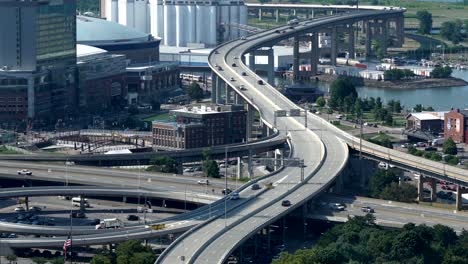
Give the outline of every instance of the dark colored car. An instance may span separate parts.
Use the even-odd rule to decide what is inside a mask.
[[[237,67],[236,63],[232,63],[232,67]]]
[[[223,195],[229,194],[233,191],[229,189],[229,188],[227,189],[223,189],[222,192]]]
[[[256,183],[252,185],[251,189],[254,190],[259,190],[261,188],[259,184]]]
[[[243,76],[247,76],[246,72],[242,72],[241,75]]]
[[[84,218],[86,217],[85,213],[81,212],[73,212],[71,215],[72,218]]]
[[[368,206],[365,206],[361,208],[361,211],[367,213],[374,213],[374,209]]]
[[[138,221],[139,219],[140,218],[136,215],[128,215],[127,218],[128,221]]]
[[[264,85],[263,80],[259,80],[256,82],[260,85],[263,85],[263,83]]]
[[[292,203],[288,200],[283,200],[281,204],[281,205],[285,207],[289,207],[291,204]]]

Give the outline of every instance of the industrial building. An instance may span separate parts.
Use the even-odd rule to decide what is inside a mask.
[[[73,111],[77,102],[75,94],[76,70],[76,9],[76,1],[72,0],[54,1],[27,1],[5,0],[0,2],[0,32],[2,32],[2,39],[0,43],[0,120],[5,121],[17,122],[33,119],[45,121],[52,121]]]
[[[109,53],[105,50],[89,46],[78,44],[77,49],[78,87],[77,92],[79,100],[79,108],[81,113],[98,113],[103,111],[118,110],[126,105],[127,89],[127,82],[126,59],[125,55],[118,55]]]
[[[167,150],[172,149],[188,149],[243,142],[246,140],[246,121],[247,113],[242,105],[211,105],[207,106],[204,105],[200,106],[192,106],[170,111],[175,121],[169,122],[153,121],[153,147],[157,149]]]
[[[96,18],[84,16],[77,16],[77,43],[94,47],[104,50],[109,54],[124,56],[126,63],[126,76],[125,80],[126,86],[120,85],[127,104],[145,104],[155,100],[163,102],[166,97],[169,97],[171,92],[179,88],[179,76],[180,72],[177,63],[160,62],[160,39],[154,38],[151,34],[138,31],[134,29],[114,22]],[[116,99],[121,97],[114,97],[114,105]],[[119,60],[118,65],[122,65]]]
[[[423,112],[411,113],[406,116],[406,130],[424,131],[425,132],[438,133],[443,132],[444,128],[444,116],[448,111],[441,111],[439,112]]]
[[[191,0],[187,1],[167,0],[101,0],[101,17],[105,18],[110,21],[116,22],[146,33],[150,33],[154,36],[161,38],[166,46],[174,46],[183,47],[193,45],[199,45],[210,47],[231,39],[238,38],[244,33],[240,31],[236,25],[243,24],[247,24],[247,8],[242,1],[220,0]]]
[[[468,143],[468,110],[453,109],[445,114],[444,129],[444,138],[446,139],[450,137],[457,143]]]

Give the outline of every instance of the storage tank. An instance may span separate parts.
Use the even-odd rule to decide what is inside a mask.
[[[175,46],[176,44],[176,10],[174,5],[164,5],[164,45],[169,46]]]
[[[209,6],[200,5],[196,5],[196,33],[195,42],[199,43],[203,43],[207,41],[209,34],[210,9]]]
[[[118,0],[118,23],[123,25],[127,25],[127,1],[125,0]]]
[[[188,17],[188,6],[184,5],[177,5],[175,6],[176,14],[176,46],[181,47],[186,46],[187,40],[187,31],[188,25],[187,21]],[[170,17],[167,18],[170,19]]]
[[[239,14],[239,6],[237,5],[234,5],[230,6],[230,24],[238,24],[240,23]],[[228,39],[235,39],[239,37],[238,32],[239,31],[238,28],[234,27],[230,27],[230,38]]]
[[[147,28],[147,20],[148,16],[147,7],[147,0],[134,0],[134,11],[133,15],[134,21],[134,28],[139,31],[147,33],[149,33],[148,29]]]
[[[149,0],[149,9],[148,7],[149,13],[149,26],[150,32],[153,36],[162,38],[162,33],[163,32],[159,31],[158,24],[159,19],[158,12],[160,8],[160,6],[158,6],[158,0]]]
[[[239,23],[243,25],[247,25],[248,21],[248,11],[247,6],[242,4],[242,5],[239,6],[239,13],[240,21]],[[242,30],[240,30],[240,35],[242,36],[247,35],[247,32]]]
[[[221,7],[220,5],[221,12],[220,21],[219,25],[220,24],[224,25],[224,29],[225,29],[223,41],[225,41],[229,40],[231,26],[230,28],[227,24],[231,23],[230,22],[230,6],[226,5],[222,5]]]
[[[207,31],[207,37],[206,41],[207,45],[213,46],[217,45],[217,19],[217,8],[214,6],[209,6],[208,24]]]
[[[134,1],[132,0],[127,0],[127,2],[126,9],[127,7],[126,14],[126,25],[130,27],[135,27],[135,8]]]
[[[110,3],[110,11],[109,16],[106,12],[106,16],[107,20],[109,20],[117,23],[118,21],[118,11],[119,13],[118,6],[118,0],[111,0]],[[108,7],[108,5],[105,6]]]
[[[188,14],[187,19],[187,43],[195,43],[196,41],[196,6],[194,5],[189,5],[188,7],[187,5],[187,10]]]

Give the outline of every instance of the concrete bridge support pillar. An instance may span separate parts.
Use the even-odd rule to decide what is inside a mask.
[[[211,102],[214,103],[218,103],[216,102],[217,98],[217,84],[218,78],[216,74],[212,72],[211,75],[212,79],[211,84]]]
[[[463,204],[463,201],[462,194],[467,193],[468,193],[468,189],[465,189],[461,187],[459,185],[457,186],[456,199],[456,210],[459,211],[463,210],[467,207]]]
[[[427,201],[434,202],[438,199],[437,198],[436,179],[434,178],[424,177],[421,175],[418,181],[418,201]],[[424,183],[429,183],[429,184],[431,188],[431,194],[429,199],[425,199],[424,196]]]
[[[246,104],[247,112],[246,129],[246,140],[247,142],[251,141],[252,135],[252,124],[254,120],[253,113],[254,113],[254,109],[250,104]]]
[[[311,39],[310,64],[311,62],[311,75],[313,76],[318,74],[319,56],[319,55],[318,34],[320,33],[316,32],[312,34]]]
[[[258,18],[260,22],[262,19],[262,10],[260,7],[258,10]]]
[[[252,161],[253,155],[252,150],[249,150],[248,161],[248,175],[251,180],[254,176],[253,169],[253,159]]]
[[[216,102],[214,103],[218,104],[222,104],[223,103],[221,95],[221,92],[225,85],[224,81],[221,78],[217,77],[216,92],[215,91]]]
[[[384,19],[382,23],[382,30],[381,35],[382,33],[381,42],[381,48],[384,55],[388,54],[387,53],[388,39],[388,33],[389,21],[386,19]]]
[[[29,198],[27,195],[25,198],[25,205],[26,209],[25,207],[26,211],[29,211]]]
[[[268,68],[267,72],[268,76],[268,82],[269,84],[274,85],[274,51],[271,47],[268,51]]]
[[[275,21],[278,22],[279,22],[279,13],[280,15],[279,10],[278,8],[275,12]]]
[[[125,196],[122,197],[122,202],[125,203],[127,202],[127,197]]]
[[[293,77],[294,79],[298,79],[299,77],[299,55],[300,57],[299,50],[299,37],[297,36],[294,37],[293,56]]]
[[[337,53],[338,47],[337,29],[336,25],[335,27],[332,28],[331,35],[331,58],[330,56],[331,61],[331,65],[336,66]]]
[[[232,89],[229,85],[225,85],[225,104],[232,104],[233,102],[231,95],[232,95]]]
[[[349,58],[351,59],[355,59],[355,29],[353,24],[350,24],[348,30],[349,30],[348,33],[349,34],[348,43],[349,47],[348,45]]]
[[[84,212],[86,209],[85,197],[84,196],[80,196],[80,212]]]
[[[176,166],[176,174],[183,174],[183,166],[182,162],[178,162]]]
[[[404,43],[404,16],[398,16],[400,17],[396,18],[395,24],[396,40],[396,44],[395,42],[396,47],[402,47]]]
[[[242,172],[243,167],[242,165],[242,161],[241,157],[237,157],[237,179],[239,179],[243,177]]]
[[[366,59],[369,59],[371,55],[372,47],[371,48],[372,42],[372,30],[369,21],[365,21],[365,28],[366,32],[365,47]]]
[[[253,51],[249,53],[249,67],[254,73],[255,71],[255,52]]]

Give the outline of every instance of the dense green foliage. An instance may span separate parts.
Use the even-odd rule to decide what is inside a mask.
[[[395,264],[399,263],[412,264],[426,263],[431,264],[441,263],[446,264],[459,264],[468,263],[468,232],[464,231],[458,236],[451,228],[438,224],[433,227],[429,227],[424,225],[416,226],[410,223],[399,230],[390,230],[381,228],[374,224],[374,219],[372,215],[351,218],[346,224],[337,225],[323,234],[312,249],[297,250],[294,254],[283,253],[278,260],[273,261],[273,264],[307,264],[318,263],[325,264],[348,263],[380,263]]]
[[[142,245],[141,242],[134,240],[129,240],[118,245],[116,249],[114,254],[106,253],[108,254],[98,254],[94,256],[90,263],[93,264],[153,264],[156,259],[154,252],[152,251],[151,247]]]
[[[443,152],[444,154],[455,155],[457,154],[457,148],[456,144],[450,136],[448,139],[447,138],[443,144]]]
[[[111,260],[108,256],[102,255],[95,255],[92,259],[90,263],[91,264],[111,264]]]
[[[187,89],[187,95],[193,100],[197,100],[197,101],[203,98],[204,94],[203,90],[198,83],[194,82],[192,82]]]
[[[431,73],[431,77],[436,78],[447,78],[451,76],[452,70],[449,66],[444,66],[446,67],[435,67]]]
[[[316,104],[320,107],[324,107],[326,103],[325,99],[321,96],[316,99]]]
[[[430,32],[432,28],[433,19],[432,18],[432,14],[425,10],[421,10],[423,11],[418,11],[416,14],[416,16],[419,21],[419,27],[418,32],[422,34],[430,34]]]
[[[174,159],[164,156],[166,157],[157,157],[153,159],[150,161],[150,165],[153,165],[148,169],[151,170],[166,173],[177,173],[177,163]]]
[[[204,160],[203,161],[202,166],[205,177],[218,178],[220,177],[220,172],[218,164],[215,160],[212,160],[209,150],[204,150],[203,153]]]
[[[351,80],[347,78],[341,77],[331,83],[330,90],[330,95],[329,106],[335,109],[339,109],[348,113],[352,108],[357,97],[357,92],[355,87]]]
[[[440,32],[441,36],[453,42],[453,44],[457,44],[462,41],[463,41],[464,37],[464,34],[462,33],[463,23],[460,19],[455,21],[446,21],[442,23]]]
[[[417,195],[417,189],[412,185],[403,182],[399,184],[399,177],[403,176],[394,169],[389,169],[387,170],[378,170],[375,175],[370,178],[369,185],[369,194],[371,197],[397,201],[404,202],[413,202]]]
[[[424,107],[424,106],[420,104],[416,104],[414,108],[413,109],[414,112],[430,111],[434,111],[433,107],[429,106],[428,107]]]
[[[456,156],[450,155],[448,155],[444,157],[444,161],[448,163],[450,165],[457,165],[460,161],[460,159]]]
[[[384,71],[384,79],[387,80],[400,80],[410,78],[415,76],[415,75],[411,70],[407,69],[392,69]]]

